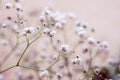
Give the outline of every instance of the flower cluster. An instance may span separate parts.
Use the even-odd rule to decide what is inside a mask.
[[[11,51],[7,54],[5,52],[6,56],[5,55],[0,62],[0,80],[5,80],[3,79],[7,76],[3,73],[8,71],[9,76],[10,75],[8,70],[13,69],[11,68],[19,67],[16,71],[12,72],[18,74],[16,75],[18,79],[19,80],[37,80],[35,76],[32,74],[30,70],[34,70],[36,75],[38,79],[39,80],[74,80],[110,80],[114,79],[108,69],[102,65],[103,66],[96,64],[96,59],[101,59],[101,54],[105,55],[109,55],[104,53],[110,53],[109,47],[109,43],[107,41],[101,40],[97,40],[97,38],[93,37],[94,32],[95,34],[95,29],[90,27],[76,19],[76,15],[72,13],[66,13],[58,11],[54,11],[54,7],[48,6],[43,9],[40,11],[33,11],[29,13],[26,13],[20,2],[17,0],[13,3],[5,3],[4,7],[5,11],[15,11],[13,16],[9,14],[8,16],[7,14],[5,21],[1,22],[0,23],[0,47],[4,48],[8,47]],[[5,63],[7,63],[8,59],[11,55],[14,55],[16,61],[18,62],[14,65],[4,69],[2,68]],[[37,22],[36,24],[32,24],[29,19],[33,17],[28,15],[33,15],[35,18]],[[74,28],[74,30],[69,31],[67,26],[69,25],[69,22],[73,22],[74,26],[70,26],[69,28]],[[74,39],[72,39],[72,36],[68,36],[67,33],[69,33],[73,34],[75,38]],[[26,74],[27,70],[30,74]],[[111,62],[112,65],[115,62]],[[78,41],[73,40],[75,39]]]

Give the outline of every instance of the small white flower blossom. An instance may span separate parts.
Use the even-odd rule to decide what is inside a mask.
[[[109,45],[108,42],[104,41],[102,42],[101,42],[100,46],[104,48],[108,48]]]
[[[64,76],[60,73],[55,74],[57,75],[58,80],[61,80],[63,77]]]
[[[75,29],[77,33],[81,31],[85,31],[86,30],[82,27],[76,27],[76,29]]]
[[[51,31],[49,32],[49,36],[52,37],[56,34],[56,31],[52,30],[54,31]]]
[[[0,44],[4,45],[8,45],[9,44],[8,40],[2,39],[0,39]]]
[[[54,60],[58,59],[57,58],[57,55],[53,55],[52,58]]]
[[[27,27],[29,28],[24,28],[24,32],[27,34],[32,33],[30,34],[34,34],[35,31],[33,27]]]
[[[58,21],[55,25],[55,28],[60,29],[63,27],[61,23],[59,22]]]
[[[73,19],[77,18],[75,17],[77,16],[73,13],[68,13],[68,18]]]
[[[18,30],[19,28],[17,24],[15,24],[11,27],[15,30]]]
[[[105,41],[104,41],[100,43],[99,52],[109,53],[109,44]]]
[[[0,74],[0,80],[4,80],[4,78],[3,74]]]
[[[40,57],[45,58],[46,58],[46,52],[42,51],[40,53]]]
[[[69,45],[63,44],[65,45],[61,45],[60,49],[60,53],[61,52],[64,54],[66,54],[70,52]]]
[[[44,34],[49,34],[51,30],[49,28],[45,28],[43,31]]]
[[[13,7],[14,6],[10,3],[6,3],[5,6],[6,9],[9,9]]]
[[[88,40],[87,40],[90,45],[95,45],[96,44],[96,40],[92,37],[89,37]]]
[[[49,76],[49,72],[46,70],[44,70],[44,71],[40,73],[40,77],[44,77]]]
[[[5,24],[4,22],[2,25],[3,28],[6,28],[7,26],[6,22]]]
[[[79,31],[78,34],[78,36],[82,39],[84,39],[86,36],[86,31],[84,29],[83,31]]]
[[[82,65],[82,59],[79,57],[77,57],[71,61],[72,63],[73,64]]]
[[[24,13],[22,12],[20,12],[16,15],[21,19],[24,17]]]
[[[41,23],[45,22],[46,21],[46,17],[43,15],[41,15],[40,18],[39,18]]]
[[[95,69],[95,73],[97,76],[100,72],[100,69],[98,68]]]
[[[19,10],[17,11],[22,10],[22,5],[19,3],[17,3],[16,6],[16,10]]]
[[[88,78],[88,80],[93,80],[93,78]]]

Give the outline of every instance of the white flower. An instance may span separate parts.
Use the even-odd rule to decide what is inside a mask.
[[[40,57],[45,58],[46,58],[46,52],[42,51],[41,53],[40,51]]]
[[[75,31],[76,29],[76,32],[84,31],[86,30],[82,27],[76,27]]]
[[[77,18],[75,17],[77,16],[73,13],[68,13],[68,18],[73,19]]]
[[[49,76],[49,72],[46,70],[44,70],[44,71],[40,73],[40,77],[44,77]]]
[[[72,63],[73,64],[82,65],[82,59],[79,57],[77,57],[71,61]]]
[[[54,31],[51,31],[49,32],[49,36],[52,37],[56,34],[56,31],[52,30]]]
[[[61,45],[60,50],[63,54],[66,54],[70,52],[69,45],[63,44],[65,45]]]
[[[41,15],[40,17],[40,21],[41,23],[45,22],[46,18],[44,15]]]
[[[4,78],[3,74],[0,74],[0,80],[4,80]]]
[[[15,30],[18,30],[19,28],[17,24],[15,24],[11,27]]]
[[[17,15],[18,17],[22,19],[24,17],[24,13],[23,12],[19,12]]]
[[[57,75],[58,80],[61,80],[63,77],[64,76],[60,73],[55,74]]]
[[[59,22],[58,21],[55,25],[55,28],[60,29],[63,27],[61,23]]]
[[[88,40],[87,40],[90,45],[95,45],[96,44],[96,40],[92,37],[89,37]]]
[[[13,7],[14,6],[10,3],[6,3],[5,6],[6,9],[9,9]]]
[[[3,28],[6,28],[7,26],[6,22],[5,24],[4,22],[2,25]]]
[[[53,55],[52,58],[54,60],[58,59],[57,58],[57,55]]]
[[[30,34],[28,33],[34,34],[35,31],[33,27],[27,27],[29,28],[24,28],[24,31],[27,35],[27,33]]]
[[[100,72],[100,69],[98,68],[95,69],[95,73],[97,76]]]
[[[43,31],[44,34],[49,34],[51,30],[49,28],[45,28]]]
[[[8,40],[2,39],[0,39],[0,44],[4,45],[8,45],[9,44]]]
[[[86,37],[86,31],[84,29],[83,31],[79,31],[78,34],[78,36],[82,39]]]
[[[22,5],[19,3],[17,3],[16,6],[16,10],[19,10],[17,11],[22,10]]]
[[[88,78],[88,80],[93,80],[93,78]]]
[[[101,42],[100,46],[103,48],[108,48],[109,45],[108,42],[104,41],[102,42]]]
[[[109,53],[109,44],[105,41],[104,41],[100,43],[100,46],[98,50],[99,50],[99,52]]]

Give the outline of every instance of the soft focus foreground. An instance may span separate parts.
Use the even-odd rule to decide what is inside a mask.
[[[120,36],[118,35],[120,30],[119,23],[120,19],[119,14],[120,13],[119,8],[119,1],[115,0],[116,1],[109,0],[105,1],[101,1],[95,2],[94,0],[90,1],[82,1],[84,2],[78,0],[72,1],[67,0],[65,1],[46,0],[42,1],[36,0],[31,1],[27,0],[20,0],[22,1],[16,0],[1,0],[0,5],[0,80],[120,80],[120,59],[119,44],[119,40]]]

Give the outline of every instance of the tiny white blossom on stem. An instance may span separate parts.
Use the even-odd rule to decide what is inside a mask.
[[[90,45],[95,45],[96,44],[96,40],[92,37],[89,37],[88,40],[87,40]]]
[[[44,77],[49,76],[49,72],[46,70],[42,71],[44,72],[40,72],[40,77]]]
[[[14,6],[12,4],[8,2],[8,3],[5,4],[5,8],[8,9],[12,8]]]
[[[31,34],[29,33],[34,34],[35,31],[33,27],[27,27],[29,28],[24,28],[24,32],[27,34]]]
[[[51,31],[49,32],[49,36],[52,37],[56,34],[56,31],[52,30],[54,31]]]
[[[69,45],[63,44],[65,45],[61,45],[60,50],[61,53],[66,54],[70,52],[70,50]]]

